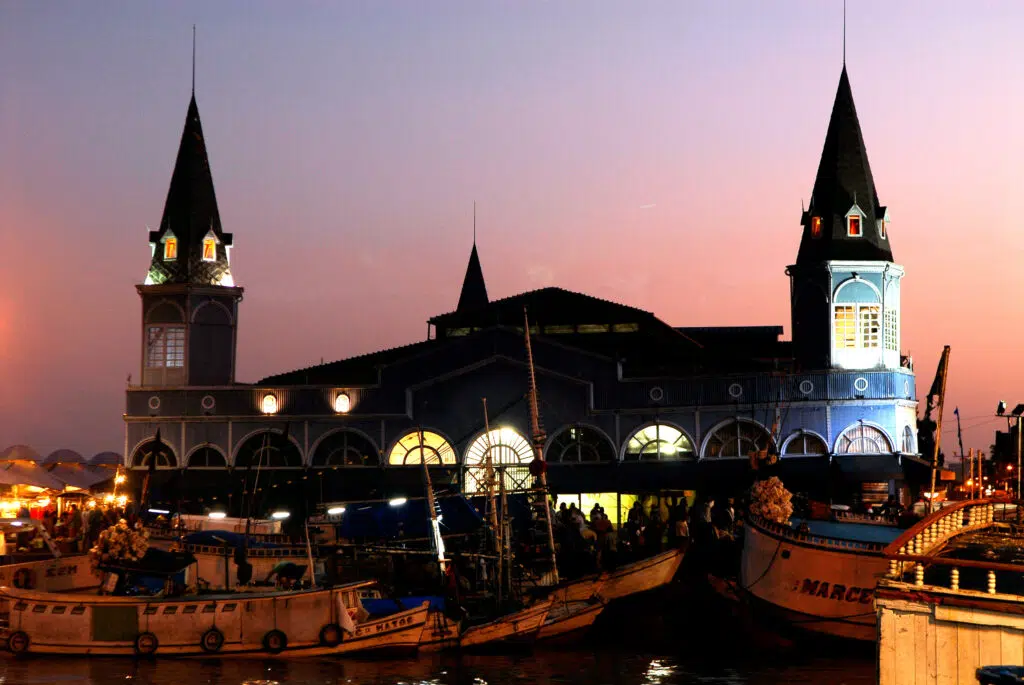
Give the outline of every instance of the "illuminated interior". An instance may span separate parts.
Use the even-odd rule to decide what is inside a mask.
[[[672,460],[693,458],[695,451],[692,443],[688,437],[678,429],[672,426],[661,424],[653,424],[637,430],[628,440],[624,456],[625,460]]]
[[[265,414],[275,414],[278,410],[278,401],[276,396],[268,392],[262,399],[261,404],[261,411]]]
[[[340,392],[336,397],[334,403],[334,408],[337,413],[347,413],[351,407],[351,401],[349,395]]]
[[[216,261],[216,238],[208,237],[203,239],[202,248],[202,259],[205,261]]]
[[[175,260],[177,256],[177,239],[173,237],[167,237],[164,242],[164,260],[167,261]]]
[[[439,434],[428,431],[414,431],[407,434],[398,441],[390,452],[388,463],[392,465],[421,465],[425,459],[427,464],[435,464],[454,465],[457,461],[455,452],[451,445]]]
[[[527,464],[533,460],[534,452],[529,442],[513,428],[503,427],[495,429],[478,437],[471,445],[465,455],[465,476],[464,491],[468,494],[487,492],[488,478],[486,463],[488,459],[504,475],[502,480],[506,491],[530,488],[530,476]],[[494,484],[497,493],[497,479]]]

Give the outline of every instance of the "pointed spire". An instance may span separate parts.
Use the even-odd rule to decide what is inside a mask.
[[[152,263],[146,284],[175,283],[192,283],[206,285],[232,285],[226,247],[232,246],[232,234],[223,233],[202,127],[194,92],[189,104],[185,123],[161,221],[158,230],[150,232],[150,240],[155,246]],[[165,251],[165,241],[171,235],[178,242],[172,259]],[[203,240],[208,237],[214,238],[213,259],[204,254]]]
[[[880,233],[876,220],[885,218],[885,208],[879,203],[845,65],[841,74],[821,156],[810,203],[802,218],[803,233],[796,264],[835,260],[868,260],[893,261],[888,238]],[[847,236],[847,216],[856,205],[862,216],[860,237]],[[816,218],[820,219],[817,235],[812,231]]]
[[[474,241],[456,311],[461,312],[470,311],[484,307],[489,303],[488,297],[476,245]]]

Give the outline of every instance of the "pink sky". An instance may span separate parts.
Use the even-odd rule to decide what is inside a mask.
[[[139,376],[140,305],[134,289],[149,264],[146,228],[159,222],[190,91],[191,25],[199,24],[197,93],[225,230],[234,232],[233,273],[246,292],[241,315],[238,374],[240,381],[423,338],[428,316],[453,309],[470,247],[472,203],[477,202],[480,257],[492,298],[551,284],[645,308],[673,325],[783,324],[790,335],[786,266],[796,257],[801,201],[809,196],[841,67],[842,2],[608,2],[256,3],[0,3],[0,238],[5,255],[0,272],[0,446],[26,442],[38,450],[122,451],[123,390],[128,373]],[[847,63],[880,200],[891,209],[893,254],[904,266],[903,347],[916,361],[919,392],[927,392],[943,344],[952,345],[948,406],[962,409],[966,445],[987,448],[999,423],[990,417],[998,400],[1024,401],[1024,367],[1012,356],[1020,329],[1020,212],[1015,200],[1024,156],[1024,90],[1012,75],[1024,59],[1020,2],[908,2],[850,1]],[[954,433],[943,431],[948,453]]]

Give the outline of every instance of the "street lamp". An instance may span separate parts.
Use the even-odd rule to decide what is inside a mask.
[[[1017,463],[1016,467],[1017,483],[1017,499],[1021,500],[1021,478],[1022,438],[1022,431],[1021,420],[1024,413],[1024,403],[1018,404],[1011,411],[1010,415],[1006,415],[1007,403],[1001,400],[997,405],[996,416],[1000,418],[1006,417],[1009,434],[1011,427],[1011,419],[1016,419],[1017,434],[1016,437],[1016,451]],[[1008,465],[1007,471],[1013,471],[1012,465]]]

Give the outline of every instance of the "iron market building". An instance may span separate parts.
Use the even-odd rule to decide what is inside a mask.
[[[158,493],[199,506],[218,504],[237,511],[245,488],[259,488],[267,506],[288,506],[300,497],[315,502],[421,495],[421,459],[426,456],[436,483],[471,494],[478,491],[485,455],[506,466],[504,477],[511,488],[528,484],[534,451],[529,438],[528,368],[524,336],[524,311],[528,312],[550,486],[561,498],[623,512],[637,495],[703,489],[737,493],[752,481],[750,453],[779,454],[776,470],[790,488],[877,500],[898,492],[920,462],[917,447],[917,401],[912,363],[900,353],[902,268],[893,258],[889,213],[877,196],[845,66],[838,86],[809,206],[801,213],[797,258],[786,270],[791,285],[792,341],[782,340],[783,326],[723,327],[676,326],[647,311],[554,287],[492,299],[475,244],[454,310],[430,318],[427,338],[395,348],[268,376],[253,384],[236,381],[235,364],[242,291],[230,272],[234,236],[222,227],[196,100],[192,96],[160,225],[148,234],[152,257],[144,283],[136,286],[141,299],[141,381],[126,391],[125,465],[138,472],[154,465]]]

